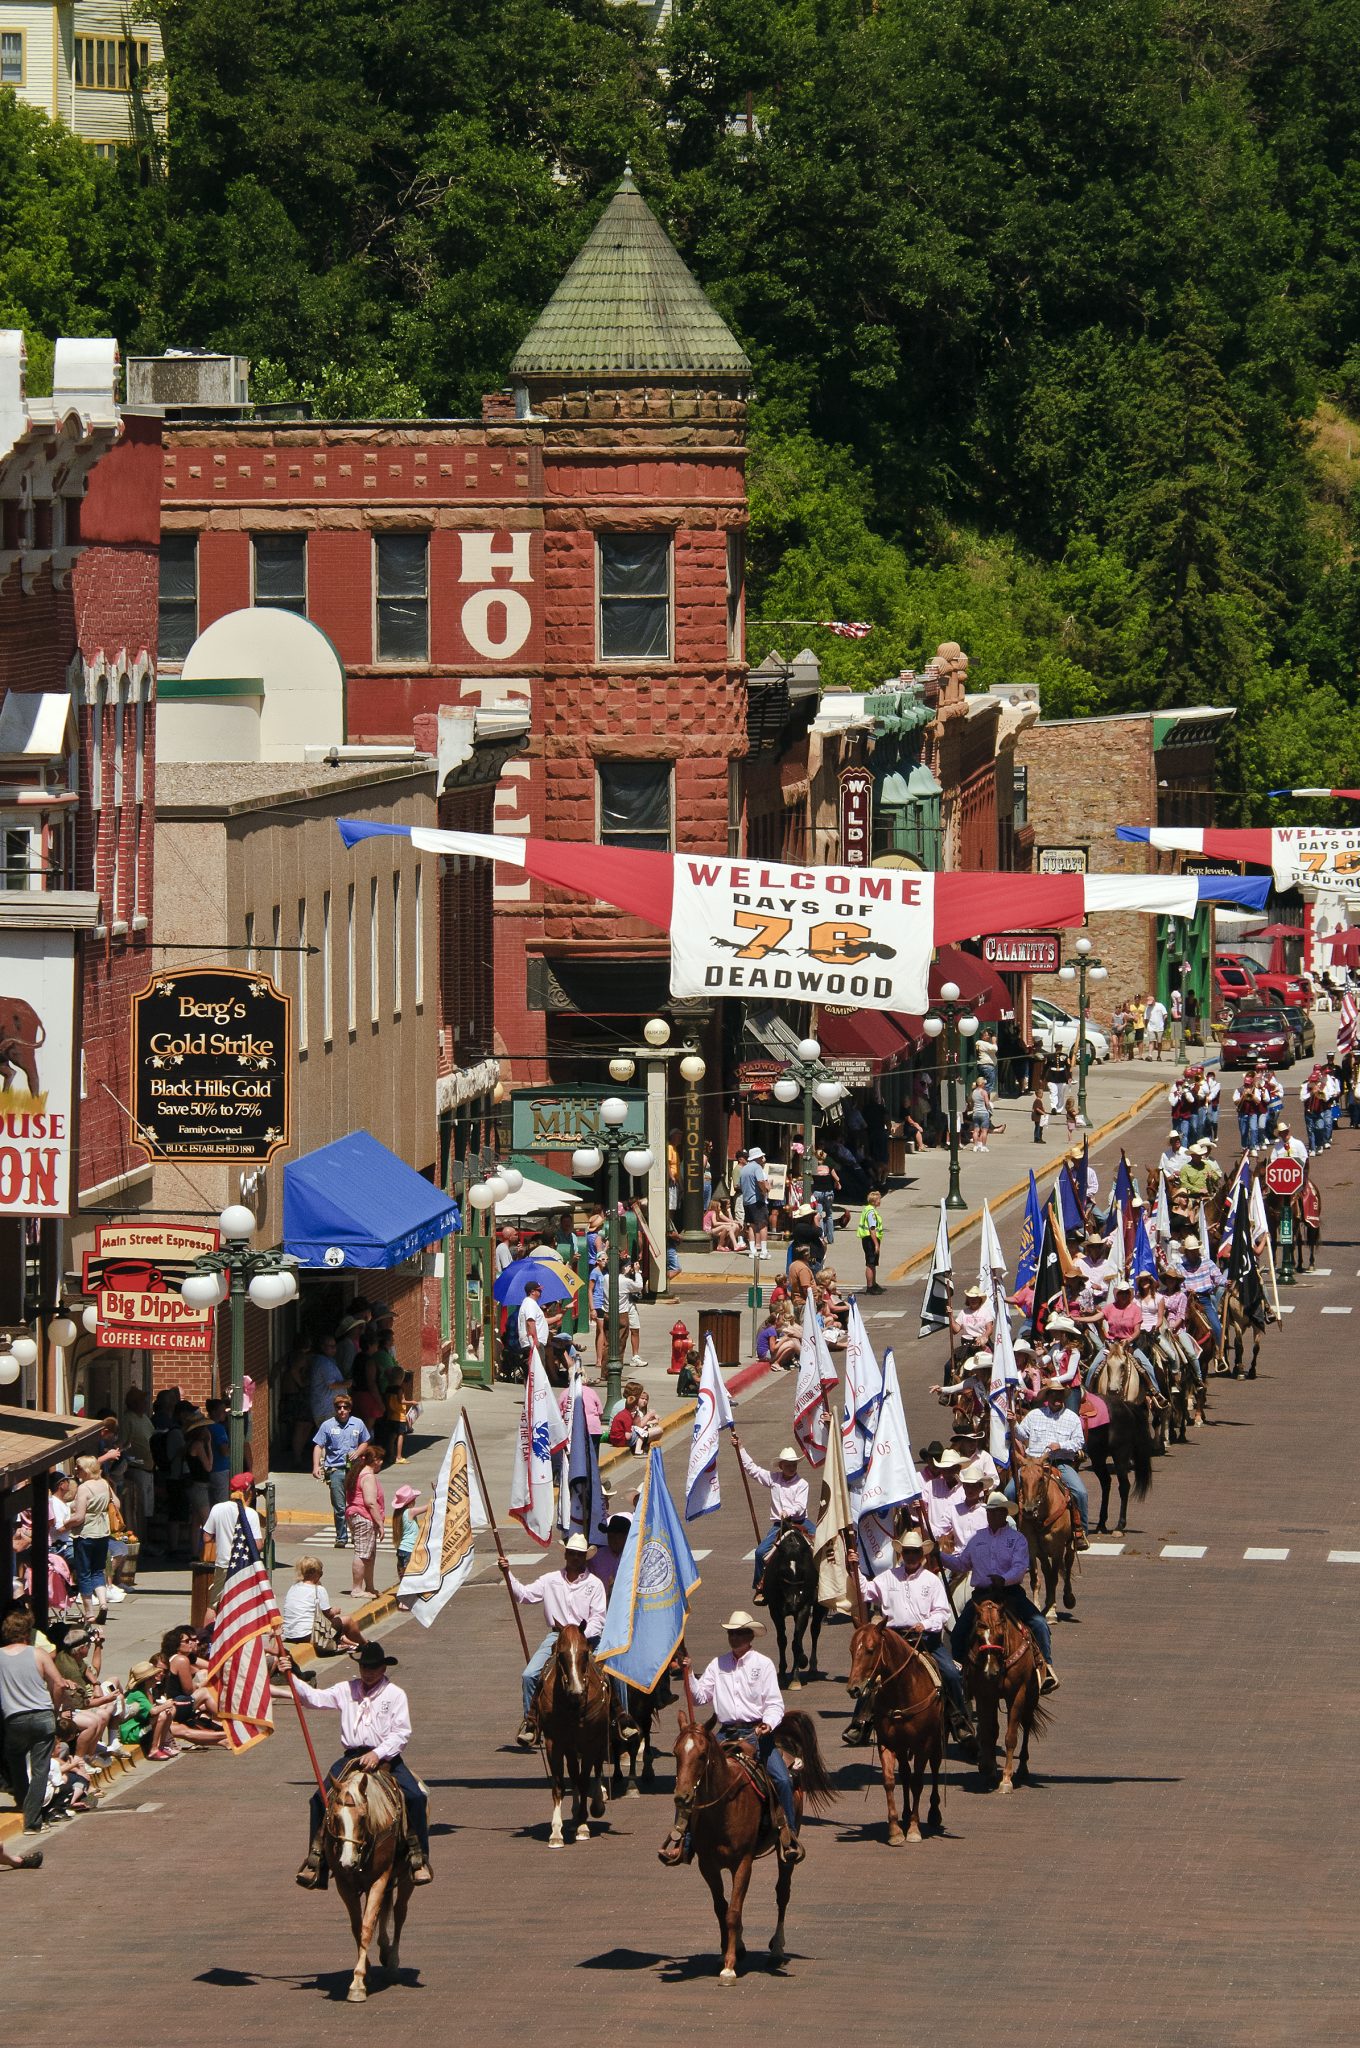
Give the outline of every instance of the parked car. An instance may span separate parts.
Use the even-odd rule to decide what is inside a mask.
[[[1283,1012],[1289,1022],[1294,1038],[1297,1055],[1302,1058],[1314,1058],[1316,1051],[1316,1035],[1314,1021],[1309,1011],[1298,1006],[1286,1005]]]
[[[1219,1040],[1222,1070],[1226,1071],[1249,1067],[1265,1059],[1272,1067],[1284,1069],[1292,1066],[1297,1056],[1297,1048],[1288,1017],[1281,1008],[1238,1008]]]
[[[1282,1006],[1310,1007],[1313,1000],[1312,980],[1306,974],[1287,972],[1276,973],[1262,967],[1249,956],[1229,951],[1218,951],[1215,963],[1238,968],[1253,981],[1256,992],[1264,1003],[1273,1003]]]
[[[1035,1041],[1047,1055],[1056,1048],[1071,1052],[1077,1045],[1078,1022],[1075,1016],[1043,998],[1035,997],[1032,1002],[1032,1034]],[[1108,1035],[1088,1018],[1085,1031],[1089,1063],[1100,1063],[1109,1059],[1111,1049]]]

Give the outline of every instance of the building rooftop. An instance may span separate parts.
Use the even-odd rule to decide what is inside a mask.
[[[627,169],[613,198],[513,359],[510,374],[517,379],[534,376],[703,375],[750,378],[751,364],[639,193]]]
[[[292,802],[308,802],[399,780],[425,778],[434,775],[437,765],[431,756],[417,755],[398,761],[341,762],[334,768],[324,762],[273,762],[158,763],[156,774],[157,814],[162,817],[213,816],[226,817]]]

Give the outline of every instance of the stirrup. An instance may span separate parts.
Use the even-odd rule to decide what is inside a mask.
[[[302,1888],[313,1890],[324,1887],[326,1875],[322,1851],[320,1845],[313,1845],[309,1850],[304,1862],[296,1874],[295,1881]]]
[[[806,1850],[796,1834],[786,1828],[781,1830],[778,1846],[778,1857],[780,1861],[795,1866],[805,1860]]]

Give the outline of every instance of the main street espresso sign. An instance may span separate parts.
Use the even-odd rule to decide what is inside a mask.
[[[212,1356],[214,1348],[215,1309],[190,1307],[180,1292],[180,1285],[202,1255],[218,1250],[219,1232],[213,1227],[152,1222],[99,1226],[95,1232],[95,1249],[84,1256],[83,1285],[96,1304],[96,1348],[147,1348],[180,1355]]]
[[[291,1002],[266,975],[246,970],[195,968],[158,974],[133,1000],[132,1045],[133,1139],[154,1160],[263,1162],[289,1143],[291,1122]]]

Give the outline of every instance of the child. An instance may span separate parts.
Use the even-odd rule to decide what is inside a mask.
[[[700,1380],[700,1359],[698,1350],[691,1346],[686,1353],[685,1362],[678,1377],[676,1393],[679,1398],[687,1400],[696,1398],[699,1392]]]
[[[866,1202],[860,1212],[858,1228],[865,1264],[866,1292],[872,1295],[881,1294],[884,1290],[877,1284],[877,1270],[880,1256],[883,1225],[878,1205],[883,1197],[879,1190],[871,1188]]]
[[[1075,1138],[1079,1122],[1076,1095],[1069,1089],[1066,1094],[1064,1105],[1068,1139]]]
[[[407,1571],[418,1532],[418,1517],[414,1506],[419,1496],[419,1490],[408,1485],[397,1488],[393,1498],[392,1527],[392,1539],[396,1551],[399,1577]]]
[[[1033,1130],[1033,1140],[1035,1144],[1043,1145],[1045,1141],[1044,1136],[1048,1114],[1048,1102],[1046,1090],[1041,1080],[1036,1086],[1031,1106],[1031,1114]]]
[[[124,1701],[124,1717],[118,1726],[119,1740],[126,1746],[139,1745],[150,1760],[161,1761],[175,1757],[179,1753],[171,1738],[174,1708],[172,1701],[164,1699],[152,1700],[150,1691],[164,1667],[164,1659],[159,1658],[135,1664],[130,1671]]]

